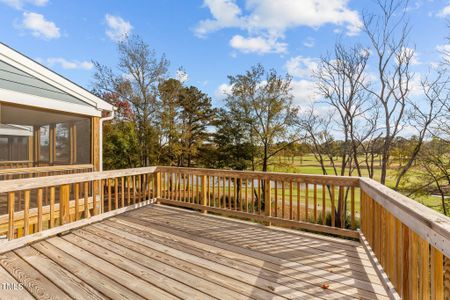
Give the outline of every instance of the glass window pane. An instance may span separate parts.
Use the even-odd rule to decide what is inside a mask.
[[[49,160],[49,137],[50,127],[49,125],[45,125],[40,127],[40,151],[39,149],[40,155],[39,160],[44,162],[48,162]]]

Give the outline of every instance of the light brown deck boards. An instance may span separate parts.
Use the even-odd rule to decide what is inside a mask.
[[[284,260],[275,256],[257,252],[244,248],[234,246],[230,244],[226,244],[219,242],[213,243],[220,248],[231,249],[232,252],[246,254],[244,255],[258,259],[262,259],[264,268],[269,263],[273,264],[272,269],[285,274],[296,272],[304,276],[296,276],[296,279],[309,278],[311,282],[319,286],[325,283],[330,284],[332,289],[337,289],[346,295],[350,295],[356,297],[372,298],[383,297],[384,289],[381,284],[364,282],[359,279],[353,279],[352,276],[343,276],[338,272],[317,269],[296,263],[291,260]],[[153,230],[151,234],[145,234],[146,229],[141,227],[134,231],[120,226],[119,229],[132,234],[134,233],[143,236],[147,239],[151,239],[155,233]],[[126,216],[122,216],[119,218],[114,218],[115,221],[128,225],[133,225],[129,223],[130,218]],[[165,233],[171,232],[177,234],[183,234],[178,231],[170,231],[170,229],[165,229]],[[188,234],[184,234],[189,239],[197,239],[197,237]],[[204,239],[201,241],[207,245],[214,241]],[[142,223],[142,217],[134,221]],[[108,221],[108,227],[116,226]],[[373,294],[372,291],[378,291],[380,295]],[[105,226],[104,230],[109,230]],[[156,227],[158,225],[152,224]]]
[[[2,300],[22,300],[34,299],[24,287],[19,286],[19,282],[14,279],[4,268],[0,266],[0,281],[1,285],[0,298]]]
[[[278,230],[241,221],[211,216],[164,206],[154,205],[127,212],[99,222],[75,229],[63,235],[49,238],[0,255],[0,281],[11,281],[24,284],[25,288],[21,293],[9,291],[7,299],[47,299],[53,298],[92,299],[278,299],[386,299],[387,295],[363,248],[357,242],[286,230]],[[0,300],[5,295],[0,290]]]

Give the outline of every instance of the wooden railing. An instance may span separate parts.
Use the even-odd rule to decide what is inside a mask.
[[[33,162],[28,160],[24,160],[22,161],[0,161],[0,169],[20,168],[24,168],[31,167],[33,166]]]
[[[7,213],[0,216],[0,235],[6,235],[10,240],[62,225],[85,218],[121,208],[156,197],[153,178],[155,167],[146,168],[71,174],[46,177],[44,181],[42,178],[32,178],[4,181],[0,186],[0,203],[7,206]]]
[[[359,180],[357,177],[346,177],[276,173],[183,168],[163,167],[158,167],[161,179],[161,197],[159,201],[163,203],[192,208],[238,217],[246,218],[265,223],[303,229],[342,236],[357,238],[359,234],[355,231],[359,217],[355,203],[355,195]]]
[[[276,225],[351,238],[360,240],[382,277],[386,279],[386,288],[390,290],[393,298],[399,295],[405,299],[450,299],[450,219],[372,180],[366,178],[256,172],[165,167],[145,168],[63,175],[40,178],[32,178],[4,181],[0,186],[1,201],[7,203],[8,213],[0,217],[0,234],[12,239],[70,223],[82,219],[88,220],[133,206],[157,201],[161,203],[250,220],[269,225]],[[19,210],[17,199],[24,197],[23,209]]]
[[[59,175],[80,173],[89,172],[93,171],[93,164],[81,164],[79,165],[64,165],[52,166],[36,167],[16,168],[4,169],[0,169],[0,180],[7,180],[27,178],[38,177]]]
[[[363,244],[370,245],[369,250],[373,251],[374,255],[400,296],[404,299],[442,299],[450,299],[450,218],[436,212],[370,179],[362,178],[359,183],[362,191],[361,214],[361,240]]]

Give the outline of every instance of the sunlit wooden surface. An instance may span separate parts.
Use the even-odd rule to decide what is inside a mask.
[[[52,296],[63,299],[75,298],[80,299],[122,298],[135,299],[149,298],[156,299],[184,298],[189,299],[341,299],[349,298],[382,299],[388,298],[386,292],[360,243],[347,240],[262,226],[252,223],[214,216],[158,205],[152,205],[118,215],[94,224],[11,251],[1,255],[0,281],[20,283],[26,288],[19,291],[8,291],[8,299],[48,298]]]

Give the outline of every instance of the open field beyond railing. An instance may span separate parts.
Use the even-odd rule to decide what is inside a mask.
[[[7,203],[8,212],[0,218],[0,235],[5,235],[11,240],[38,232],[51,228],[65,230],[68,223],[115,211],[140,203],[145,204],[154,201],[169,205],[187,208],[244,219],[249,219],[260,223],[300,229],[348,238],[359,239],[379,270],[380,275],[390,279],[386,286],[395,296],[395,290],[403,299],[441,299],[450,298],[450,219],[372,180],[366,178],[219,170],[169,167],[149,167],[144,168],[52,176],[44,178],[31,178],[3,181],[0,190],[1,199]],[[18,199],[24,199],[20,211],[18,208]],[[361,199],[360,204],[355,202],[356,195]],[[33,203],[29,200],[33,198],[37,200]]]

